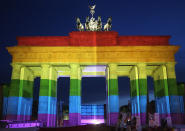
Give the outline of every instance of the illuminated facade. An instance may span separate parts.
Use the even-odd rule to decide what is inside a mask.
[[[63,76],[70,76],[69,112],[69,124],[73,126],[81,124],[81,78],[89,76],[102,76],[106,77],[107,83],[107,125],[115,125],[118,119],[119,107],[118,80],[119,75],[120,76],[130,77],[130,84],[132,115],[140,118],[141,125],[146,124],[147,100],[147,76],[153,77],[154,83],[156,106],[156,112],[160,114],[160,118],[168,117],[174,124],[182,123],[184,118],[184,104],[179,101],[183,101],[183,96],[179,94],[176,82],[174,54],[178,51],[179,46],[169,45],[169,36],[119,36],[117,32],[111,31],[105,31],[95,32],[88,31],[82,32],[78,31],[69,33],[69,36],[52,36],[18,37],[18,46],[11,47],[7,47],[8,51],[12,56],[12,75],[9,95],[7,96],[8,100],[7,116],[6,119],[11,120],[30,120],[33,97],[33,82],[35,77],[41,77],[40,86],[38,113],[38,120],[47,122],[47,126],[55,126],[56,122],[56,88],[57,78]]]

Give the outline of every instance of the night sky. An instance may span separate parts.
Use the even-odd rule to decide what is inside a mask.
[[[75,30],[75,18],[80,17],[81,21],[85,23],[85,17],[90,15],[88,5],[92,2],[89,0],[1,0],[0,3],[0,62],[0,83],[9,83],[11,76],[11,57],[5,48],[7,46],[13,46],[17,44],[16,37],[19,36],[66,36],[70,32]],[[176,68],[177,82],[185,82],[185,11],[185,0],[97,0],[92,3],[96,3],[95,16],[101,15],[103,22],[106,22],[108,17],[112,16],[113,19],[112,24],[112,30],[117,31],[121,35],[172,35],[170,42],[173,45],[179,45],[181,47],[175,57],[177,62]],[[82,103],[105,103],[105,78],[83,78],[82,82]],[[120,77],[119,80],[120,103],[123,104],[127,103],[129,94],[129,78]],[[64,78],[59,81],[61,87],[66,86],[63,90],[63,97],[67,98],[66,94],[69,84],[69,78]],[[153,86],[152,79],[148,79],[149,92],[153,91]],[[97,89],[101,90],[97,93]]]

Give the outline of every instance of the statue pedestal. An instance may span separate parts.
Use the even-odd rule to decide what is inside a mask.
[[[113,31],[87,31],[81,32],[77,31],[79,32],[74,31],[74,32],[69,33],[70,41],[70,45],[73,46],[115,46],[117,45],[117,41],[118,33]]]

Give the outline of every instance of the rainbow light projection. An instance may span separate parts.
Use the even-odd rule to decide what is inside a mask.
[[[175,66],[174,54],[178,51],[179,46],[175,46],[169,45],[169,36],[119,36],[117,32],[111,31],[92,32],[86,31],[84,32],[73,32],[69,33],[69,36],[53,36],[17,37],[18,45],[13,47],[6,47],[12,56],[12,77],[11,84],[9,88],[9,94],[5,93],[5,99],[8,99],[6,117],[7,120],[28,121],[30,120],[33,97],[33,81],[35,77],[41,77],[40,86],[38,116],[38,120],[46,124],[47,127],[54,127],[56,124],[56,86],[57,78],[63,76],[70,76],[69,112],[69,121],[68,126],[72,126],[81,125],[83,120],[81,105],[81,77],[98,76],[106,77],[107,111],[107,119],[104,121],[109,125],[116,125],[119,111],[118,76],[130,77],[130,95],[132,110],[132,115],[137,117],[142,125],[146,125],[147,101],[147,76],[154,77],[155,89],[156,111],[159,115],[160,118],[168,117],[168,120],[174,124],[178,124],[182,123],[184,119],[183,96],[176,85]],[[89,119],[92,123],[99,123],[97,120]]]

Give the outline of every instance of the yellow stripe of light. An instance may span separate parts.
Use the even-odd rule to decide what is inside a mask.
[[[144,63],[139,63],[138,65],[137,63],[138,71],[139,76],[138,74],[139,79],[147,79],[147,70],[146,72],[147,67],[146,69],[146,64]]]
[[[175,61],[174,59],[174,55],[177,51],[179,48],[179,46],[112,46],[90,47],[50,47],[38,47],[28,46],[30,47],[22,46],[17,46],[15,47],[9,47],[7,48],[9,52],[13,55],[13,62],[39,62],[43,63],[46,62],[53,63],[51,62],[72,63],[85,63],[83,62],[92,63],[106,63],[135,62],[171,62]]]
[[[81,79],[81,70],[79,64],[70,64],[71,71],[70,72],[70,79]]]
[[[172,63],[167,63],[166,66],[167,74],[167,78],[169,78],[176,79],[175,66],[176,63],[174,62],[170,62]]]
[[[109,78],[112,79],[117,79],[118,75],[117,74],[117,64],[111,64],[107,65],[109,66]]]

